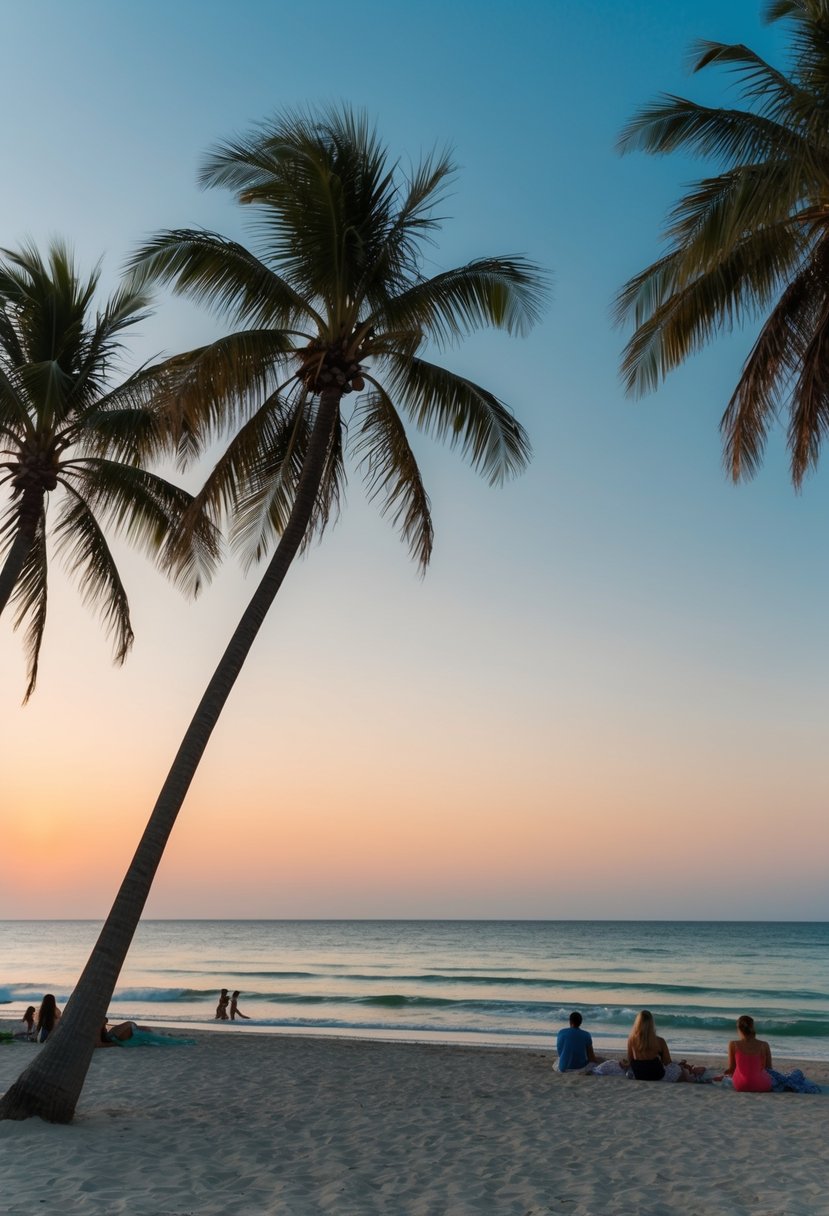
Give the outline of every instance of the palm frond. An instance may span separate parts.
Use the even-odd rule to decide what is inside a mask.
[[[34,539],[27,555],[11,599],[16,611],[13,623],[15,630],[25,624],[23,645],[27,664],[27,685],[24,695],[23,704],[27,702],[35,690],[39,668],[39,660],[46,622],[48,594],[48,566],[44,509],[39,519]]]
[[[74,462],[62,469],[62,480],[70,482],[91,511],[96,513],[132,545],[153,557],[160,568],[167,569],[175,565],[176,581],[195,595],[204,581],[211,579],[221,555],[221,532],[207,512],[197,513],[186,533],[186,542],[181,539],[181,521],[191,513],[194,497],[179,487],[144,469],[101,459],[88,459]],[[170,560],[173,548],[176,556],[175,564]]]
[[[529,461],[531,449],[526,433],[505,404],[487,390],[467,379],[419,358],[406,358],[387,354],[384,360],[389,369],[388,393],[393,401],[397,399],[419,428],[459,449],[472,467],[494,485],[521,471]]]
[[[106,632],[112,637],[114,662],[123,664],[134,639],[131,625],[128,600],[113,557],[104,535],[88,505],[71,484],[65,481],[66,498],[61,503],[60,516],[53,533],[57,551],[64,557],[68,567],[78,579],[83,603],[96,608]]]
[[[84,343],[81,357],[67,401],[67,409],[81,413],[86,409],[95,407],[99,398],[106,393],[109,378],[123,351],[121,336],[124,330],[141,322],[150,316],[150,295],[145,291],[123,283],[107,301],[102,312],[97,316],[95,326]]]
[[[378,263],[386,236],[393,225],[398,207],[398,185],[386,151],[364,115],[345,108],[330,107],[320,112],[289,111],[257,129],[251,136],[220,145],[208,159],[202,173],[202,184],[223,185],[236,191],[240,202],[257,205],[253,227],[260,235],[270,260],[282,265],[291,284],[307,298],[323,300],[329,323],[336,327],[343,319],[340,307],[349,299],[353,307],[361,296],[361,288]]]
[[[482,258],[417,283],[376,310],[369,319],[381,334],[389,330],[395,343],[408,332],[418,345],[421,334],[441,345],[450,344],[471,331],[488,326],[504,329],[511,334],[524,334],[539,321],[549,293],[548,275],[528,259],[517,257]]]
[[[257,408],[285,383],[286,365],[295,351],[294,337],[278,330],[248,329],[228,335],[200,348],[167,361],[163,369],[162,386],[155,393],[155,403],[162,432],[177,449],[182,465],[200,454],[205,445],[243,425]]]
[[[623,154],[640,151],[659,155],[677,151],[717,160],[727,165],[749,164],[769,157],[809,158],[813,153],[807,142],[795,131],[769,117],[749,111],[705,106],[675,95],[664,95],[657,100],[642,107],[624,127],[617,141],[617,148]]]
[[[380,234],[373,259],[367,266],[363,277],[354,293],[359,307],[365,298],[370,310],[384,305],[388,299],[406,290],[421,277],[419,271],[422,244],[441,223],[434,209],[444,198],[455,169],[448,150],[428,156],[418,164],[406,181],[405,193],[391,217],[388,229]]]
[[[792,482],[799,489],[805,475],[817,466],[822,443],[829,431],[829,294],[826,277],[829,272],[829,241],[824,240],[818,248],[814,258],[804,275],[804,303],[801,313],[797,344],[792,344],[800,357],[796,359],[790,350],[788,354],[794,379],[788,429],[788,445],[790,453]]]
[[[389,516],[423,573],[431,557],[434,534],[429,501],[415,457],[408,442],[403,424],[388,395],[377,381],[372,380],[374,390],[362,396],[356,407],[352,421],[359,431],[354,450],[365,479],[370,499],[381,499],[381,513]]]
[[[19,377],[12,368],[7,369],[0,359],[0,435],[13,436],[20,439],[34,431],[28,405],[28,399]]]
[[[690,70],[695,73],[711,65],[724,65],[740,79],[740,95],[759,104],[760,112],[776,121],[792,122],[799,114],[807,112],[813,100],[811,94],[744,44],[727,44],[701,39],[692,46],[690,56]]]
[[[623,351],[622,374],[627,392],[639,394],[652,391],[669,372],[698,350],[720,330],[749,318],[769,303],[789,272],[801,244],[797,234],[782,226],[749,236],[734,249],[726,252],[718,263],[695,273],[696,267],[686,261],[683,249],[676,250],[633,278],[621,291],[616,308],[617,320],[623,321],[632,311],[637,329]]]
[[[245,323],[255,328],[291,329],[303,321],[320,324],[320,319],[309,300],[297,292],[284,276],[278,274],[238,243],[206,230],[179,229],[160,232],[138,249],[127,262],[135,283],[158,282],[169,284],[174,291],[204,305],[215,312],[228,315],[235,324]]]
[[[675,247],[682,248],[684,261],[701,269],[721,260],[726,251],[745,240],[746,234],[788,225],[791,238],[787,243],[795,252],[796,259],[807,246],[810,235],[800,207],[808,193],[807,184],[788,162],[772,162],[762,165],[745,166],[697,183],[672,209],[667,235]]]
[[[232,547],[242,554],[246,570],[268,553],[274,537],[282,534],[290,516],[303,463],[310,429],[309,416],[310,401],[304,393],[298,392],[286,398],[276,392],[231,442],[212,472],[202,492],[207,502],[216,502],[231,520],[230,539]]]

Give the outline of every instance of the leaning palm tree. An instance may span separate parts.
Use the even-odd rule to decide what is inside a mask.
[[[537,320],[546,292],[545,276],[523,257],[488,257],[428,277],[423,274],[423,244],[439,224],[433,213],[453,169],[447,155],[433,155],[407,174],[394,163],[364,118],[334,108],[321,114],[285,113],[247,138],[219,147],[204,166],[202,183],[232,188],[239,201],[255,207],[257,253],[210,231],[166,231],[149,242],[133,260],[136,270],[222,312],[236,327],[231,335],[171,362],[167,403],[171,439],[184,462],[220,435],[230,434],[229,443],[183,521],[170,557],[179,576],[196,573],[189,561],[191,532],[201,518],[230,520],[231,540],[253,561],[272,551],[266,570],[196,710],[106,923],[56,1032],[0,1103],[0,1118],[38,1114],[55,1121],[71,1120],[99,1029],[178,811],[232,686],[296,554],[337,512],[349,446],[373,496],[379,498],[422,568],[429,562],[433,530],[427,494],[401,416],[425,431],[454,443],[493,484],[522,469],[530,455],[527,437],[511,413],[490,391],[430,360],[427,351],[484,325],[521,333]],[[346,419],[344,404],[357,402]]]
[[[82,280],[65,245],[54,241],[45,260],[34,247],[0,251],[0,489],[8,492],[0,511],[0,613],[9,605],[16,610],[15,627],[24,625],[29,678],[25,699],[34,691],[46,619],[49,541],[79,576],[84,599],[99,606],[105,626],[113,636],[116,662],[123,662],[133,641],[127,596],[103,528],[103,521],[148,551],[160,555],[175,523],[192,499],[190,495],[144,468],[139,457],[159,452],[163,434],[151,402],[160,385],[159,370],[145,367],[114,387],[109,379],[123,352],[123,332],[147,315],[148,294],[134,285],[121,286],[95,315],[92,310],[100,271]],[[201,519],[191,537],[202,550],[194,564],[209,567],[216,555],[210,527]],[[46,511],[53,494],[56,500],[54,520]]]
[[[792,479],[796,487],[816,464],[829,421],[829,4],[824,0],[771,0],[764,11],[767,22],[788,19],[792,24],[790,70],[779,71],[746,46],[701,41],[694,49],[693,70],[723,64],[736,75],[746,108],[712,108],[675,96],[663,97],[640,111],[621,133],[620,148],[660,154],[679,151],[715,158],[719,172],[701,180],[673,207],[667,231],[666,254],[627,283],[617,299],[618,319],[632,319],[636,328],[623,356],[623,375],[629,392],[653,390],[663,377],[716,335],[738,323],[760,320],[762,324],[721,421],[726,467],[735,481],[754,474],[762,461],[768,433],[779,413],[786,412]]]

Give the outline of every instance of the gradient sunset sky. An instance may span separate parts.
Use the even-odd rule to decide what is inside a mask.
[[[762,25],[758,0],[519,2],[280,2],[8,0],[3,6],[1,246],[65,235],[85,269],[103,255],[107,291],[137,242],[160,227],[205,226],[245,240],[244,214],[223,191],[199,191],[195,176],[205,150],[284,107],[342,100],[367,111],[402,160],[450,143],[460,168],[433,260],[434,271],[485,254],[525,253],[552,270],[555,293],[544,321],[527,340],[480,334],[444,358],[506,399],[530,432],[535,458],[523,478],[492,491],[451,450],[414,438],[435,514],[436,550],[424,581],[353,475],[341,521],[292,571],[231,697],[183,809],[147,907],[147,916],[236,917],[827,918],[829,659],[827,635],[829,467],[792,492],[782,431],[773,436],[761,475],[737,488],[722,473],[718,424],[752,335],[723,338],[640,403],[624,398],[617,371],[625,335],[611,327],[611,301],[624,280],[658,256],[665,209],[705,166],[683,158],[618,157],[614,141],[633,110],[662,91],[718,103],[734,99],[724,72],[687,76],[687,51],[695,37],[744,42],[779,62],[785,59],[785,27]],[[137,639],[125,669],[112,668],[108,642],[59,564],[52,565],[48,624],[37,693],[25,709],[22,639],[0,620],[0,917],[102,917],[106,913],[196,703],[256,582],[231,560],[197,604],[187,603],[148,562],[120,548]],[[198,345],[223,327],[197,308],[162,296],[130,348],[134,362]]]

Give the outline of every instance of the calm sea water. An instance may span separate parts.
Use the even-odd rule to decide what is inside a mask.
[[[139,928],[109,1009],[113,1019],[130,1017],[146,1023],[213,1027],[218,988],[241,989],[240,1008],[252,1020],[219,1028],[228,1034],[268,1030],[546,1047],[572,1008],[580,1009],[598,1047],[621,1048],[638,1009],[650,1007],[672,1051],[723,1054],[738,1014],[751,1013],[778,1056],[829,1060],[829,923],[703,922],[218,921],[144,921]],[[0,922],[0,1018],[13,1017],[50,990],[65,1003],[101,927],[94,922]]]

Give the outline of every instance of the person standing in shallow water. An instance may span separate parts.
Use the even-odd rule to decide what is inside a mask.
[[[228,1005],[230,1000],[227,988],[221,989],[215,1015],[215,1020],[228,1020]]]
[[[239,990],[235,990],[232,994],[230,1004],[230,1020],[234,1020],[238,1017],[246,1020],[250,1020],[249,1016],[243,1014],[238,1007],[238,998],[240,994]]]

